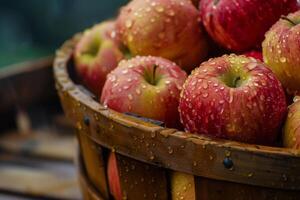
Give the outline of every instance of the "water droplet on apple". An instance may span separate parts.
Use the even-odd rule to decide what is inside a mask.
[[[155,9],[155,10],[160,13],[163,12],[164,12],[164,7],[163,7],[159,5],[160,6],[156,6]]]
[[[175,16],[175,14],[174,10],[170,10],[166,13],[170,16]]]
[[[135,90],[138,95],[142,94],[141,93],[140,89],[136,88],[138,89]]]
[[[132,21],[131,20],[127,20],[125,23],[125,25],[127,28],[131,28],[132,26]]]
[[[128,99],[131,100],[133,99],[133,96],[130,94],[128,94]]]
[[[202,94],[203,97],[206,98],[210,95],[209,94],[205,92],[205,93]]]
[[[288,60],[284,57],[281,57],[280,60],[280,62],[284,63]]]
[[[122,74],[127,74],[128,73],[128,69],[124,69],[123,71],[122,69]]]

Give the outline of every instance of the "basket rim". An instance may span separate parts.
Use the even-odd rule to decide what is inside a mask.
[[[87,112],[89,116],[99,116],[120,126],[136,130],[143,133],[149,138],[154,133],[160,137],[164,137],[176,142],[183,142],[186,144],[193,144],[193,148],[200,150],[202,152],[195,152],[188,158],[181,154],[179,160],[188,161],[188,163],[176,163],[177,158],[171,159],[173,164],[169,165],[168,161],[163,160],[168,153],[161,151],[167,148],[171,143],[164,143],[165,147],[159,147],[157,152],[166,154],[158,156],[160,160],[149,160],[145,153],[134,152],[135,147],[125,145],[132,145],[135,142],[131,142],[129,138],[126,138],[126,144],[122,147],[115,149],[114,143],[105,143],[108,141],[103,134],[92,133],[81,131],[97,144],[110,149],[125,156],[154,165],[199,176],[215,179],[266,187],[284,189],[300,190],[300,177],[300,173],[296,170],[300,165],[300,151],[295,149],[249,144],[221,139],[213,139],[206,136],[197,135],[181,131],[175,129],[165,128],[134,118],[105,107],[81,90],[71,79],[67,71],[68,63],[72,59],[74,48],[82,34],[77,34],[71,39],[66,41],[56,53],[53,69],[56,87],[60,95],[66,96],[80,105],[81,112]],[[207,151],[212,149],[214,150],[218,158],[212,165],[208,164],[198,165],[197,170],[193,164],[193,160],[187,160],[196,156],[203,156],[203,152]],[[234,153],[234,161],[238,167],[233,171],[225,166],[224,162],[231,158]],[[123,140],[118,140],[115,145],[122,145]],[[257,159],[257,162],[249,162],[250,159]],[[271,180],[265,180],[264,176],[269,177]],[[156,143],[159,145],[164,141],[161,140]],[[121,136],[111,136],[116,138]],[[198,160],[203,158],[196,157]],[[247,168],[247,174],[244,173]],[[254,177],[252,171],[256,174]],[[209,162],[205,159],[204,162]]]

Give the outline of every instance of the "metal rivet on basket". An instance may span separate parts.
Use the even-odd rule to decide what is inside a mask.
[[[83,120],[85,125],[88,126],[90,125],[90,120],[88,116],[84,116]]]
[[[233,167],[233,162],[230,158],[226,157],[223,161],[223,164],[225,168],[230,169]]]

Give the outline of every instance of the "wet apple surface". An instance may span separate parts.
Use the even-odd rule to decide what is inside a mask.
[[[299,58],[300,52],[300,11],[297,12],[284,17],[275,24],[272,27],[266,34],[266,37],[263,43],[263,53],[264,61],[276,75],[283,85],[289,94],[293,95],[300,91],[300,56]]]
[[[191,2],[190,0],[154,0],[150,1],[140,0],[130,1],[130,3],[122,8],[117,20],[117,27],[122,39],[124,43],[129,49],[133,55],[158,56],[171,60],[175,62],[184,69],[188,71],[192,70],[195,66],[199,65],[207,57],[208,51],[207,38],[201,25],[199,19],[199,12]]]
[[[242,56],[230,55],[212,59],[202,63],[200,67],[194,70],[185,83],[181,95],[179,109],[182,122],[187,130],[191,132],[251,143],[266,144],[274,144],[280,131],[280,125],[282,124],[286,111],[286,101],[284,92],[280,83],[272,72],[261,62],[255,59]]]

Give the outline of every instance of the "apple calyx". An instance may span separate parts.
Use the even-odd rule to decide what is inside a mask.
[[[153,65],[153,66],[152,70],[148,71],[145,72],[145,77],[147,82],[152,85],[154,86],[158,83],[159,79],[156,75],[156,70],[157,72],[158,65]]]
[[[285,20],[289,22],[293,25],[295,26],[298,24],[286,16],[281,15],[283,16],[279,17],[283,20]]]
[[[246,77],[244,77],[241,75],[235,73],[231,71],[228,72],[222,75],[220,79],[229,87],[232,88],[237,88],[241,86],[243,81],[246,80]]]
[[[86,56],[94,57],[98,54],[101,43],[102,42],[98,39],[94,39],[94,40],[90,42],[89,46],[86,50],[81,53],[84,55],[88,55]]]

